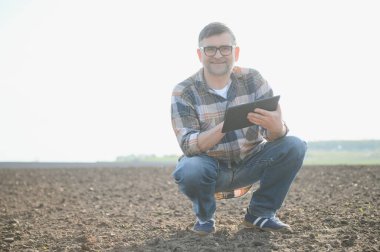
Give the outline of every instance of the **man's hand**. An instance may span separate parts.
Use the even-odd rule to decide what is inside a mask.
[[[278,105],[276,110],[274,111],[269,111],[262,109],[258,108],[254,110],[254,112],[249,113],[247,117],[247,118],[250,122],[260,126],[268,130],[268,136],[269,140],[274,140],[281,137],[285,135],[287,130],[282,120],[282,115],[280,105]]]
[[[213,147],[220,142],[220,141],[225,135],[226,134],[221,132],[224,124],[224,122],[221,122],[213,128],[207,131],[200,133],[198,137],[198,148],[203,152],[205,152]]]

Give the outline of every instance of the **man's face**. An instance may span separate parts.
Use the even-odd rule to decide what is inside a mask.
[[[239,48],[234,46],[233,45],[232,38],[230,34],[226,33],[216,35],[203,39],[201,42],[201,48],[198,48],[197,52],[200,61],[203,65],[205,71],[212,75],[218,76],[229,75],[234,65],[234,62],[238,60],[239,52]],[[212,49],[207,47],[214,47],[219,48],[213,56]],[[226,50],[230,45],[232,48],[228,56],[228,50]]]

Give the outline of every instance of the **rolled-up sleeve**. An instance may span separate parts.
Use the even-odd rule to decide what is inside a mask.
[[[177,138],[177,140],[185,156],[191,156],[196,155],[202,153],[198,146],[198,136],[200,132],[200,126],[198,118],[196,111],[189,98],[185,97],[182,92],[174,90],[172,95],[171,106],[171,114],[172,126]]]

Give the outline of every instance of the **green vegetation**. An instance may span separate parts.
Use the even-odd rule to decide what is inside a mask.
[[[322,151],[308,150],[305,160],[304,164],[315,165],[332,165],[343,164],[349,165],[358,164],[367,165],[380,164],[380,151],[374,152],[347,151]]]
[[[308,148],[314,151],[314,150],[335,151],[341,151],[360,152],[373,151],[380,150],[380,140],[343,140],[339,141],[322,141],[308,142]]]
[[[374,140],[352,141],[343,140],[341,141],[322,141],[308,142],[308,149],[304,163],[307,165],[368,165],[380,164],[380,140]],[[147,163],[170,164],[175,164],[180,156],[174,155],[159,156],[153,155],[129,155],[127,156],[123,156],[117,157],[116,162],[137,163]]]
[[[380,164],[380,140],[367,140],[363,141],[328,141],[308,142],[308,149],[305,160],[305,164],[318,165],[329,165],[346,164],[348,165],[359,164],[367,165]]]

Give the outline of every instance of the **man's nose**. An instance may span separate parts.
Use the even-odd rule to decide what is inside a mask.
[[[219,48],[218,50],[217,48],[216,54],[213,56],[216,58],[222,58],[223,56],[220,52]]]

